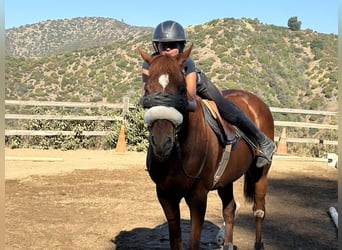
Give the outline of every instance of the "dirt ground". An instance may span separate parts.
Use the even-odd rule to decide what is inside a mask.
[[[7,249],[168,249],[168,234],[164,216],[156,197],[154,185],[145,169],[145,154],[130,152],[123,154],[117,154],[113,151],[65,151],[20,149],[14,150],[6,149],[6,174],[6,226],[5,245]],[[263,239],[266,249],[274,250],[281,249],[338,249],[337,230],[327,210],[332,206],[337,207],[337,188],[338,170],[332,167],[328,167],[326,162],[309,159],[301,159],[285,158],[276,156],[269,174],[269,187],[266,199],[267,213],[264,224]],[[245,203],[242,194],[243,183],[241,179],[235,183],[235,196],[240,205],[234,233],[234,242],[241,250],[254,248],[254,221],[250,204]],[[215,190],[209,194],[208,205],[201,243],[202,249],[221,249],[214,240],[222,223],[221,204]],[[182,200],[182,232],[184,241],[188,239],[189,225],[189,211]]]

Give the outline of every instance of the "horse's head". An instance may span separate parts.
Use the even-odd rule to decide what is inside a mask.
[[[149,64],[149,76],[145,88],[146,95],[141,98],[140,102],[144,108],[148,108],[145,114],[144,119],[150,130],[150,145],[152,146],[154,155],[160,160],[163,161],[169,157],[175,144],[176,140],[177,130],[183,121],[183,113],[187,105],[187,98],[185,78],[182,72],[182,68],[186,60],[189,56],[191,52],[192,46],[182,53],[175,57],[163,56],[164,55],[153,56],[139,49],[139,52],[144,60]]]

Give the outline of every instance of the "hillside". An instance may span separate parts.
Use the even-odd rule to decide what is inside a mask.
[[[152,28],[130,26],[114,19],[96,18],[75,18],[62,20],[53,20],[6,30],[7,51],[6,64],[6,99],[17,100],[85,101],[121,102],[121,98],[126,95],[136,99],[140,93],[141,82],[140,75],[141,59],[136,47],[151,51],[151,38]],[[241,88],[259,94],[270,106],[337,111],[337,35],[319,34],[312,30],[292,31],[284,27],[262,24],[256,19],[240,19],[227,18],[214,20],[206,23],[187,27],[189,42],[194,44],[192,56],[199,68],[205,72],[221,88]]]
[[[13,28],[6,30],[6,52],[8,56],[19,57],[41,57],[73,50],[92,47],[108,43],[118,39],[128,39],[146,34],[150,34],[154,29],[151,27],[143,27],[131,26],[115,19],[96,17],[79,17],[79,18],[56,20],[49,20],[30,25],[21,26],[17,28]]]

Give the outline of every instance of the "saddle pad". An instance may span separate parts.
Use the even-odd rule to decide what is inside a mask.
[[[202,102],[204,113],[205,118],[216,134],[219,140],[223,146],[234,143],[237,139],[237,138],[234,127],[232,125],[228,125],[225,123],[223,118],[222,118],[214,101],[209,100],[205,99],[202,99]]]

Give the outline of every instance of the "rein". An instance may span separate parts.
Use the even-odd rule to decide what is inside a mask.
[[[200,168],[194,176],[189,174],[185,169],[183,164],[181,164],[181,168],[186,177],[193,179],[199,179],[204,167],[205,162],[207,158],[208,150],[208,123],[206,119],[204,119],[205,123],[206,139],[206,146],[205,151]],[[180,150],[180,146],[179,142],[178,137],[177,138],[177,144],[176,144],[178,155],[179,158],[182,159],[181,151]],[[203,111],[203,116],[204,114],[204,109]],[[177,133],[176,135],[177,136]]]

